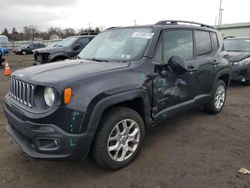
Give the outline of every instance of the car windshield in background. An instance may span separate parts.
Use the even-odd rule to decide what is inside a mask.
[[[250,38],[248,39],[230,39],[224,40],[224,49],[227,51],[250,51]]]
[[[56,44],[57,47],[67,47],[72,45],[77,39],[77,37],[69,37],[61,41]]]
[[[140,59],[143,55],[145,51],[149,41],[152,37],[154,33],[152,28],[120,28],[117,29],[106,31],[96,36],[82,51],[79,55],[79,58],[83,59],[101,61],[117,61],[122,62],[127,61],[136,60]]]
[[[29,46],[28,44],[25,44],[21,46],[21,48],[25,48]]]

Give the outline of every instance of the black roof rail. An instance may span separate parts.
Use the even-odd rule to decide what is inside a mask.
[[[79,34],[81,35],[97,35],[99,33],[95,32],[89,31],[91,32],[85,32]]]
[[[204,24],[196,22],[187,21],[177,20],[163,20],[158,22],[154,25],[178,25],[178,23],[181,23],[193,25],[197,25],[201,27],[205,27],[215,29],[215,28],[209,25]]]
[[[109,30],[118,28],[120,27],[110,27],[105,30]]]

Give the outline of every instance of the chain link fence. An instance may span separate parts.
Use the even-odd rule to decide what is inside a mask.
[[[61,39],[59,40],[49,40],[33,41],[9,41],[8,43],[2,44],[2,46],[8,48],[9,50],[13,50],[15,48],[21,47],[23,45],[35,43],[39,43],[44,44],[47,46],[52,44],[57,43],[61,41]]]

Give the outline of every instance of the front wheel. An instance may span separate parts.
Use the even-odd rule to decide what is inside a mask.
[[[28,53],[25,51],[20,52],[23,54],[21,55],[26,55]]]
[[[213,114],[217,114],[221,112],[224,106],[226,99],[226,85],[224,81],[222,80],[218,80],[213,90],[211,98],[205,105],[204,103],[204,107],[206,111]]]
[[[137,112],[131,109],[123,107],[117,107],[112,109],[105,113],[96,136],[93,148],[93,156],[96,162],[101,166],[105,168],[115,170],[126,166],[132,162],[138,154],[142,146],[144,138],[145,132],[143,120]]]

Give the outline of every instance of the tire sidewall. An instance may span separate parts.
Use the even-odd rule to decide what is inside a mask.
[[[138,154],[141,149],[144,140],[145,134],[145,130],[143,121],[137,112],[124,108],[127,109],[123,111],[119,111],[119,112],[115,114],[109,115],[109,117],[105,118],[102,125],[100,126],[106,127],[102,129],[103,133],[103,136],[100,141],[99,139],[97,144],[101,144],[103,145],[98,147],[101,147],[102,149],[101,153],[104,164],[101,166],[107,167],[113,169],[118,169],[126,166],[133,161]],[[130,119],[134,121],[138,124],[140,131],[140,138],[139,143],[136,150],[132,155],[132,156],[125,160],[126,161],[118,162],[113,160],[109,155],[107,147],[108,138],[109,138],[111,132],[116,125],[124,119]]]
[[[216,84],[216,85],[213,92],[213,106],[214,110],[216,113],[220,113],[222,111],[226,101],[227,97],[227,88],[225,82],[221,80],[219,80]],[[225,99],[223,104],[221,108],[220,109],[216,108],[215,104],[215,100],[216,92],[219,87],[220,86],[221,86],[222,84],[225,90]]]

